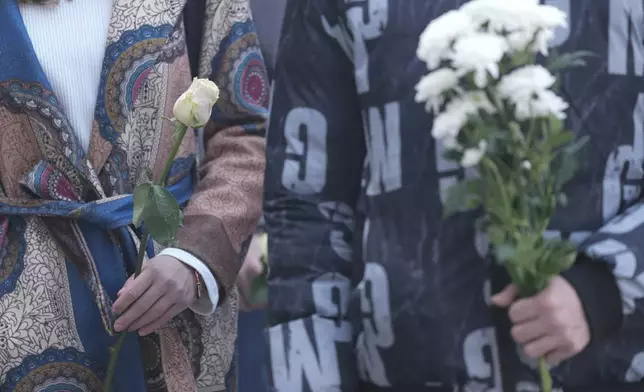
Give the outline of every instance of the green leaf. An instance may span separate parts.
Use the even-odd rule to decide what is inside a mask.
[[[536,295],[540,292],[547,287],[548,279],[536,274],[534,271],[525,271],[525,274],[521,283],[522,284],[517,284],[519,287],[519,291],[520,297],[524,298],[531,297]]]
[[[579,162],[575,159],[569,157],[560,159],[555,172],[556,186],[557,189],[561,189],[561,187],[571,180],[578,171],[580,166]]]
[[[553,115],[552,115],[547,118],[548,124],[548,129],[551,134],[558,133],[562,132],[563,126],[563,121],[555,116]]]
[[[510,260],[514,257],[516,253],[516,249],[512,246],[508,244],[502,244],[494,247],[494,253],[499,263],[504,263]]]
[[[449,161],[456,162],[460,162],[462,156],[462,152],[455,150],[448,149],[443,152],[443,158],[444,158]]]
[[[550,61],[548,62],[547,69],[552,73],[556,73],[560,71],[568,68],[577,67],[582,67],[586,65],[586,58],[591,57],[596,57],[595,53],[588,51],[575,51],[577,52],[566,53],[560,55],[550,56]]]
[[[530,279],[526,275],[527,271],[518,264],[516,260],[513,262],[509,262],[505,264],[506,270],[510,278],[511,282],[516,285],[522,297],[524,297],[526,293],[526,289],[527,283]]]
[[[553,277],[570,268],[575,263],[577,252],[576,247],[569,241],[556,239],[558,240],[546,240],[542,249],[545,251],[538,265],[538,271],[541,276]]]
[[[533,52],[528,50],[525,50],[514,53],[511,58],[511,64],[516,67],[528,64],[533,64],[535,61],[535,57]]]
[[[133,199],[133,223],[136,227],[140,226],[143,220],[143,216],[144,210],[149,198],[149,194],[152,186],[152,184],[148,183],[138,185],[135,189]]]
[[[457,213],[471,210],[477,208],[480,204],[480,199],[476,190],[480,183],[480,179],[467,179],[454,184],[448,188],[445,202],[443,206],[443,216],[448,217]]]
[[[550,149],[553,150],[569,143],[573,140],[574,136],[573,132],[566,131],[560,132],[562,131],[551,131],[551,133],[547,140],[547,144]]]
[[[505,230],[504,230],[498,225],[488,223],[487,224],[486,231],[488,235],[490,243],[494,245],[495,247],[504,245],[507,241],[508,236]]]
[[[266,253],[263,253],[260,257],[260,261],[262,264],[263,270],[263,274],[267,276],[268,276],[269,271],[269,267],[268,258]]]
[[[175,199],[170,192],[160,185],[143,184],[135,188],[133,221],[137,226],[144,222],[151,236],[158,242],[163,245],[167,245],[172,243],[182,222],[182,213],[180,207]]]
[[[570,144],[565,148],[566,152],[570,155],[579,155],[590,139],[589,136],[586,135],[579,138],[574,142]]]
[[[554,174],[556,181],[555,183],[556,189],[560,189],[564,185],[573,178],[581,166],[580,152],[585,146],[589,139],[586,135],[585,137],[580,138],[560,151],[554,165]]]

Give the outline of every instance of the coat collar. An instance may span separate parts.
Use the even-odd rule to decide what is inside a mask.
[[[171,47],[181,42],[174,43],[172,32],[186,0],[112,0],[114,4],[106,52],[110,54],[104,62],[101,84],[97,93],[99,97],[89,150],[85,151],[80,147],[63,109],[59,105],[33,50],[31,43],[22,23],[16,15],[17,9],[11,9],[11,1],[0,0],[0,18],[6,17],[1,14],[9,12],[9,19],[13,18],[13,22],[0,27],[0,31],[12,28],[16,30],[9,41],[0,37],[0,43],[14,50],[0,59],[0,87],[7,83],[7,88],[0,88],[0,92],[5,91],[11,96],[13,103],[16,94],[24,94],[19,98],[22,105],[31,105],[34,99],[47,106],[35,112],[37,118],[27,115],[32,120],[25,123],[32,128],[38,142],[36,155],[52,160],[48,155],[53,154],[57,156],[56,162],[66,161],[71,163],[70,170],[81,173],[100,189],[96,179],[119,140],[119,135],[125,132],[130,108],[126,105],[133,105],[136,97],[128,95],[128,80],[122,80],[127,73],[123,67],[131,64],[132,60],[143,53],[153,65],[157,60],[153,58],[162,54],[158,45]],[[146,3],[155,4],[154,12],[144,12],[137,15],[136,23],[130,23],[132,5],[146,5]],[[55,6],[66,0],[13,0],[14,8],[16,3]],[[46,95],[36,97],[31,95],[39,91]],[[124,23],[133,30],[121,30]],[[24,69],[31,70],[30,75],[24,75]],[[43,113],[47,113],[47,118],[41,118]],[[15,67],[19,62],[22,67]]]

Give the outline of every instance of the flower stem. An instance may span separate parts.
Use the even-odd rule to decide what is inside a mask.
[[[118,337],[117,341],[114,346],[110,348],[110,357],[107,371],[104,383],[104,392],[111,392],[115,370],[118,360],[119,353],[127,335],[127,332],[122,332],[117,335]],[[137,256],[137,260],[135,272],[132,278],[135,278],[141,271],[144,257],[149,237],[149,232],[144,226]]]
[[[184,137],[188,127],[179,122],[176,122],[172,148],[161,176],[155,181],[155,185],[163,185],[168,176],[174,160],[182,143]],[[116,344],[110,348],[110,357],[107,371],[104,383],[104,392],[111,392],[115,370],[118,360],[119,354],[128,332],[122,332],[117,335],[118,337]],[[133,279],[140,274],[142,267],[145,254],[150,235],[146,227],[144,225],[137,256],[135,272],[132,277]]]
[[[541,385],[541,392],[552,392],[552,378],[549,369],[548,365],[544,357],[539,358],[539,369]]]
[[[162,185],[165,183],[166,179],[169,174],[171,167],[181,145],[184,137],[187,130],[187,126],[179,122],[176,122],[174,134],[173,139],[173,144],[172,149],[168,158],[161,176],[155,183],[157,185]]]
[[[142,267],[144,257],[147,246],[149,239],[149,232],[146,227],[143,227],[143,230],[138,252],[137,255],[137,260],[135,272],[133,278],[134,278],[140,274]]]
[[[111,392],[116,366],[118,359],[118,355],[127,335],[126,333],[120,333],[116,343],[113,347],[110,348],[110,358],[106,375],[103,388],[104,392]]]

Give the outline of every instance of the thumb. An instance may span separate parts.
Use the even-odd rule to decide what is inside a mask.
[[[518,292],[516,287],[513,283],[505,287],[501,292],[495,295],[491,298],[491,302],[497,307],[506,308],[510,306],[514,301],[517,297]]]

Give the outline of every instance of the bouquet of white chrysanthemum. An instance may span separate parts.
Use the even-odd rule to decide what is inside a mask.
[[[445,206],[446,215],[469,209],[482,208],[483,214],[481,228],[489,240],[493,258],[505,266],[513,282],[523,297],[535,295],[545,288],[553,277],[569,267],[576,259],[576,248],[565,240],[548,240],[543,237],[557,206],[566,203],[563,187],[577,171],[579,160],[578,154],[585,142],[563,128],[567,103],[553,91],[557,83],[554,73],[568,66],[582,65],[585,53],[579,52],[547,57],[548,41],[554,36],[554,28],[566,25],[566,14],[551,6],[540,5],[538,0],[472,0],[457,10],[448,12],[433,21],[421,35],[417,54],[427,65],[431,72],[418,82],[416,99],[435,114],[432,136],[445,147],[447,159],[456,161],[477,174],[451,187]],[[542,359],[539,363],[543,391],[551,391],[551,380],[546,362]],[[536,64],[539,55],[547,62],[546,66]]]

